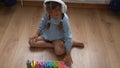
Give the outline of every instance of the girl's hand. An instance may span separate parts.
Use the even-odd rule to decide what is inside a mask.
[[[36,34],[34,35],[29,38],[29,41],[34,42],[36,42],[38,37],[38,35]]]
[[[69,66],[71,66],[73,63],[72,57],[71,57],[70,53],[67,53],[64,59],[65,63]]]
[[[35,34],[31,37],[30,36],[29,40],[36,40],[37,42],[37,39],[41,31],[41,30],[38,29]]]
[[[36,34],[31,37],[33,39],[37,39],[38,37],[38,35]]]
[[[29,38],[29,44],[32,45],[36,42],[37,42],[40,32],[39,28],[36,33],[32,36]]]

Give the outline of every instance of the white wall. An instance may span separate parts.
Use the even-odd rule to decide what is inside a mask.
[[[109,0],[62,0],[65,1],[69,2],[82,3],[98,3],[103,4],[107,4],[111,1]]]
[[[62,1],[69,2],[82,3],[90,3],[103,4],[107,4],[111,1],[109,0],[64,0]],[[43,0],[23,0],[26,1],[45,1]]]

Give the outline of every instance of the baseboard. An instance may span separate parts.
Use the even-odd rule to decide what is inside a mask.
[[[108,9],[108,4],[95,4],[81,3],[67,3],[69,2],[66,3],[68,7],[81,8],[97,8],[104,9]],[[43,7],[43,1],[24,1],[23,4],[24,2],[24,6],[39,6]],[[20,3],[20,1],[17,2]]]

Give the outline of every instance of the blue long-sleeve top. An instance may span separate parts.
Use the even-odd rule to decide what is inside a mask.
[[[46,29],[45,26],[48,22],[49,18],[49,14],[47,13],[45,13],[44,17],[42,19],[40,24],[38,28],[39,29],[41,30],[41,36],[45,39],[49,41],[58,40],[60,39],[64,41],[65,42],[65,46],[67,51],[70,52],[72,45],[72,35],[70,26],[69,19],[68,15],[65,13],[64,14],[63,20],[62,17],[61,17],[57,19],[50,18],[50,25],[49,29]],[[59,24],[62,20],[62,25],[63,27],[61,31],[59,30],[57,24]]]

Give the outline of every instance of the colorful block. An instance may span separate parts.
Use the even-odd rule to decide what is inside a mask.
[[[44,62],[40,62],[40,68],[44,68]]]
[[[33,61],[28,60],[26,64],[27,64],[27,68],[66,68],[66,64],[64,62],[60,61],[48,62],[36,61],[33,60]]]
[[[40,64],[38,60],[36,63],[36,68],[40,68]]]
[[[28,60],[26,64],[27,64],[27,68],[31,68],[31,62]]]
[[[36,61],[33,60],[31,64],[31,68],[35,68],[36,66]]]

